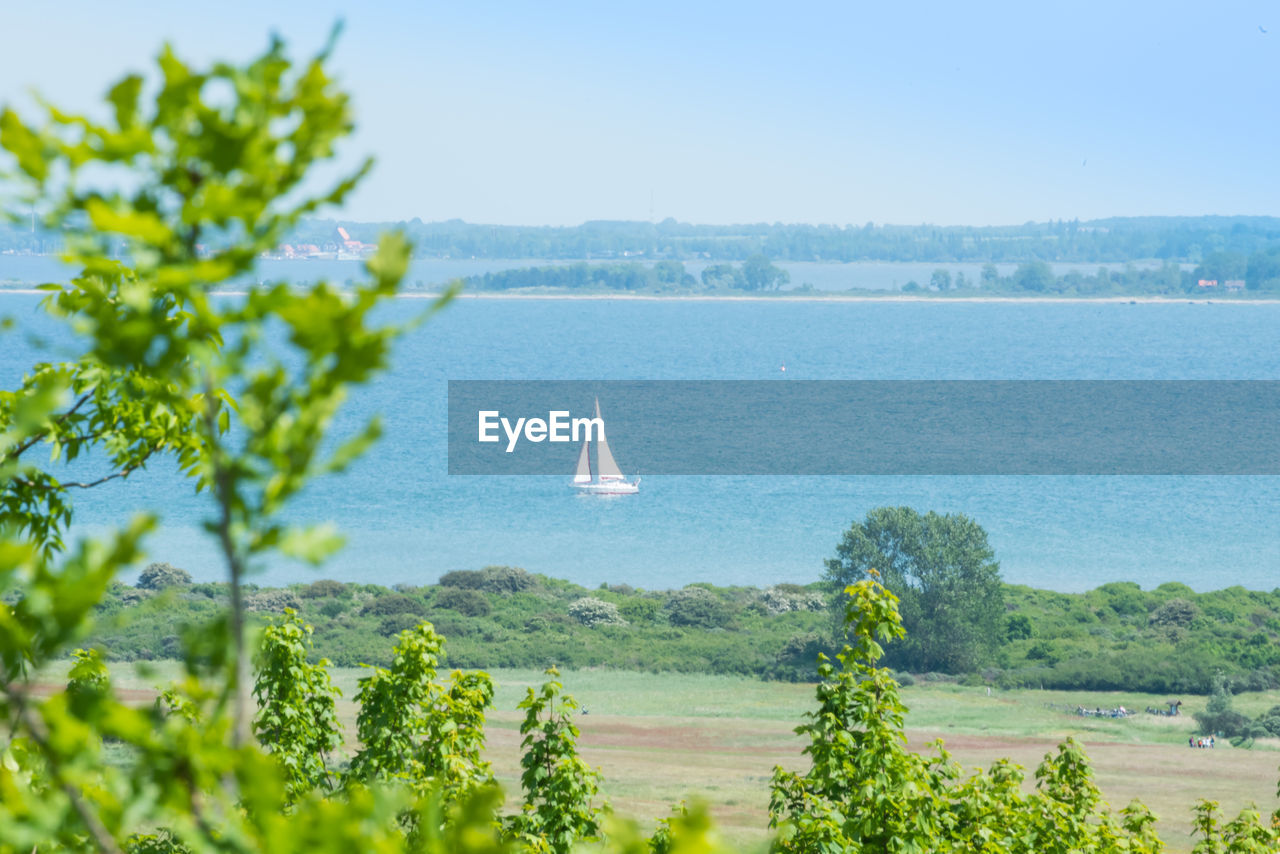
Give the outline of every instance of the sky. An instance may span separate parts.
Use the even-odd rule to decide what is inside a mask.
[[[320,49],[335,19],[346,22],[332,65],[354,98],[359,128],[342,150],[345,164],[373,153],[375,172],[336,216],[359,220],[454,219],[493,224],[572,225],[595,219],[674,219],[697,223],[779,222],[980,225],[1131,215],[1280,214],[1280,173],[1276,160],[1280,113],[1280,3],[1264,2],[919,3],[588,2],[241,2],[0,2],[0,103],[30,110],[30,88],[69,108],[90,109],[121,73],[149,68],[163,41],[193,60],[248,59],[278,32],[299,59]]]

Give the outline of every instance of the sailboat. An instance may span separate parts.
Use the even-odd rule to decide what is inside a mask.
[[[572,486],[582,494],[603,495],[632,494],[638,492],[640,480],[628,481],[619,468],[609,448],[606,438],[602,430],[596,444],[597,468],[593,474],[590,451],[590,431],[584,441],[578,459]],[[602,420],[598,398],[595,402],[595,418]]]

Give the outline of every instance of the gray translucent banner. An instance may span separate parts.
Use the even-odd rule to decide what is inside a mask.
[[[449,381],[448,462],[450,475],[572,475],[598,398],[609,448],[623,474],[631,475],[1201,475],[1280,474],[1280,381]],[[579,419],[577,441],[573,438],[573,419]]]

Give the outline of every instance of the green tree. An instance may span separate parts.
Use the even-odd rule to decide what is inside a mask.
[[[776,290],[787,284],[790,280],[788,272],[772,264],[767,256],[758,253],[748,257],[743,263],[741,271],[741,287],[751,291]]]
[[[1217,280],[1220,284],[1227,280],[1238,280],[1246,278],[1247,268],[1247,258],[1239,253],[1223,251],[1215,251],[1205,256],[1201,262],[1192,273],[1191,278],[1196,280],[1205,279]]]
[[[1229,738],[1246,735],[1253,722],[1246,716],[1234,710],[1229,687],[1224,676],[1220,673],[1214,676],[1213,691],[1203,712],[1197,712],[1194,716],[1200,734]]]
[[[142,589],[159,590],[174,586],[183,586],[191,584],[192,578],[188,572],[173,566],[166,562],[150,563],[140,574],[136,586]]]
[[[1249,257],[1245,274],[1246,288],[1250,290],[1280,290],[1280,248],[1272,248],[1268,250],[1257,252]]]
[[[11,110],[0,111],[0,145],[8,155],[6,189],[65,241],[67,259],[79,272],[65,285],[50,286],[46,309],[73,325],[84,348],[78,357],[34,366],[17,390],[0,395],[0,635],[0,711],[13,724],[0,770],[0,850],[117,850],[161,826],[192,851],[402,851],[404,837],[391,820],[409,804],[403,794],[383,789],[331,800],[305,795],[286,813],[289,796],[279,762],[254,744],[243,584],[246,574],[273,549],[305,560],[320,561],[341,542],[326,529],[298,528],[280,521],[280,509],[313,476],[341,469],[375,438],[376,423],[337,444],[326,434],[348,390],[383,368],[399,327],[373,324],[370,313],[394,291],[407,265],[409,246],[388,238],[368,265],[369,280],[344,293],[323,282],[300,290],[283,284],[252,288],[246,295],[213,295],[213,289],[251,271],[260,253],[273,248],[305,216],[345,198],[368,166],[316,197],[303,179],[351,128],[350,104],[326,73],[327,51],[296,70],[278,42],[249,63],[193,67],[165,49],[152,86],[133,74],[109,89],[105,122],[49,108],[41,124],[28,123]],[[136,474],[157,455],[171,455],[209,501],[208,523],[229,573],[229,609],[212,622],[190,627],[184,674],[158,710],[130,708],[103,683],[40,699],[31,691],[30,675],[83,637],[115,574],[137,563],[154,517],[140,517],[109,539],[82,544],[64,555],[63,532],[72,515],[72,493]],[[65,482],[57,466],[92,449],[103,469],[89,481]],[[109,738],[134,760],[125,765],[104,761],[102,743]]]
[[[1051,290],[1055,286],[1056,280],[1049,265],[1042,261],[1037,260],[1020,264],[1013,273],[1012,280],[1015,286],[1022,290],[1036,292],[1045,292]]]
[[[704,268],[701,274],[701,280],[703,285],[708,288],[740,288],[745,287],[741,275],[741,271],[731,264],[714,264]]]
[[[889,648],[889,661],[900,668],[955,673],[971,671],[986,661],[1005,633],[1003,595],[998,564],[982,527],[964,515],[928,513],[923,516],[910,507],[882,507],[871,510],[861,523],[854,523],[844,535],[834,558],[827,560],[825,578],[840,588],[869,576],[873,569],[879,572],[887,588],[900,598],[902,617],[908,636]]]
[[[257,657],[254,691],[258,709],[254,722],[254,733],[258,740],[281,764],[291,800],[322,785],[332,790],[334,786],[327,758],[343,742],[337,718],[335,698],[341,691],[330,682],[327,659],[310,663],[312,627],[303,623],[291,608],[278,620],[264,629]]]
[[[835,665],[820,656],[817,707],[795,731],[808,739],[809,769],[802,773],[775,768],[770,806],[771,825],[779,829],[773,850],[798,854],[853,851],[880,854],[915,852],[1014,852],[1030,854],[1089,851],[1154,854],[1164,847],[1151,828],[1154,817],[1136,801],[1116,816],[1102,801],[1082,747],[1070,738],[1045,757],[1036,772],[1036,792],[1024,795],[1022,769],[1006,760],[996,761],[988,771],[962,779],[962,770],[936,741],[932,758],[908,750],[904,729],[907,713],[891,671],[878,665],[884,651],[881,645],[902,639],[904,632],[895,596],[878,583],[873,571],[868,578],[844,589],[846,644]]]
[[[804,752],[812,763],[805,775],[775,767],[770,806],[771,826],[783,828],[777,849],[784,852],[928,850],[924,843],[941,835],[939,798],[955,771],[944,753],[932,761],[909,751],[903,731],[906,712],[890,670],[876,666],[883,652],[881,642],[901,639],[904,633],[893,596],[870,579],[846,588],[843,603],[850,642],[837,657],[839,670],[823,655],[819,655],[819,705],[795,731],[810,741]]]
[[[580,733],[572,718],[580,709],[574,697],[564,694],[558,671],[553,667],[545,671],[549,679],[536,691],[531,686],[519,707],[527,713],[520,729],[523,749],[521,780],[525,795],[522,811],[512,818],[511,833],[533,851],[566,854],[581,842],[599,838],[601,833],[601,812],[609,806],[594,803],[599,793],[600,774],[577,754],[576,741]]]
[[[930,280],[930,287],[937,291],[944,292],[950,289],[952,285],[952,278],[950,272],[940,268],[933,271]]]
[[[482,760],[485,712],[492,704],[493,686],[488,674],[453,672],[447,686],[436,681],[437,669],[444,652],[444,639],[426,622],[400,633],[390,668],[375,668],[359,681],[357,730],[362,746],[351,763],[351,776],[368,784],[386,778],[402,778],[423,793],[434,790],[454,800],[472,789],[493,782],[488,764]]]

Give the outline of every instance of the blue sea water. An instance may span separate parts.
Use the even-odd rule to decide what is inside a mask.
[[[450,379],[774,379],[785,361],[788,379],[1280,379],[1280,305],[741,302],[462,299],[399,343],[391,373],[353,395],[340,429],[350,430],[376,412],[385,419],[384,440],[349,472],[309,486],[292,511],[301,521],[335,520],[348,536],[348,547],[319,571],[276,560],[260,568],[259,582],[272,584],[326,577],[377,583],[428,583],[451,569],[506,563],[593,586],[606,581],[653,589],[699,581],[753,585],[818,579],[844,528],[877,505],[899,504],[971,515],[987,529],[1006,580],[1071,592],[1122,579],[1148,586],[1176,580],[1201,590],[1235,585],[1270,590],[1280,584],[1280,477],[646,477],[640,495],[603,499],[572,495],[565,477],[468,478],[446,475],[446,383]],[[161,509],[164,527],[150,540],[150,553],[212,581],[224,574],[201,523],[211,508],[164,464],[129,478],[78,497],[76,532],[97,533],[140,509]],[[16,330],[0,336],[0,387],[11,387],[27,364],[48,354],[28,333],[66,342],[37,310],[35,296],[2,294],[0,314],[16,318]],[[391,307],[399,315],[421,310],[426,303],[405,299]],[[762,453],[787,454],[788,448],[762,447]],[[1214,435],[1204,441],[1231,442],[1231,435]],[[625,471],[626,447],[614,451]]]

